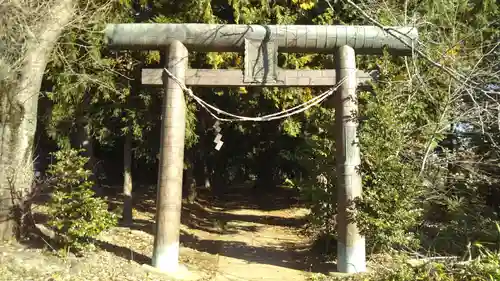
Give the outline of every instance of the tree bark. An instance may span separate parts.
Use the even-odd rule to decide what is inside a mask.
[[[205,189],[211,190],[212,186],[212,160],[209,151],[214,148],[207,144],[207,141],[211,144],[213,139],[207,140],[208,138],[212,138],[205,135],[208,129],[207,120],[211,120],[212,117],[204,111],[198,111],[197,114],[198,124],[197,129],[198,129],[197,133],[200,137],[198,144],[199,148],[197,152],[192,154],[195,163],[193,164],[195,165],[193,173],[195,174],[196,183],[203,183],[204,190]]]
[[[33,144],[36,127],[38,99],[44,72],[52,50],[63,30],[73,17],[74,9],[73,0],[58,0],[48,7],[45,19],[40,22],[33,22],[31,27],[32,37],[25,42],[26,52],[22,55],[23,63],[19,77],[14,80],[13,90],[0,93],[0,196],[0,241],[22,236],[24,213],[29,209],[29,201],[32,191],[33,175]]]
[[[187,201],[191,204],[195,202],[197,197],[197,187],[195,175],[194,171],[196,163],[196,153],[191,147],[185,154],[185,159],[184,161],[188,163],[188,167],[183,171],[183,188],[187,194]]]
[[[123,194],[124,198],[122,219],[124,224],[129,225],[131,224],[133,219],[132,210],[132,190],[133,186],[132,181],[132,175],[131,171],[132,163],[132,136],[130,132],[125,136],[124,149],[124,164],[123,181],[124,179],[123,188]]]

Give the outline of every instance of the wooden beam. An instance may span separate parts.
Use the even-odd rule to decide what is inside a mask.
[[[412,55],[412,42],[418,39],[418,30],[414,27],[395,26],[386,28],[396,31],[390,34],[378,26],[312,25],[256,25],[184,23],[122,23],[120,24],[107,24],[104,31],[105,39],[105,44],[112,48],[135,50],[160,50],[168,46],[171,42],[178,40],[186,46],[190,51],[209,52],[243,52],[245,48],[245,40],[249,39],[257,41],[275,41],[279,52],[318,53],[331,53],[337,48],[344,45],[348,45],[354,48],[358,54],[383,54],[384,46],[389,53],[397,55]]]
[[[179,272],[179,244],[182,202],[182,188],[184,157],[184,148],[186,116],[184,93],[180,85],[171,79],[164,84],[165,92],[162,103],[162,115],[160,153],[158,176],[156,210],[156,232],[152,260],[152,265],[160,270],[169,273]],[[183,83],[185,80],[185,75],[188,68],[188,51],[180,41],[174,41],[167,50],[168,55],[165,67]]]
[[[305,87],[334,86],[336,79],[336,71],[332,69],[322,70],[291,70],[279,69],[276,81],[268,81],[259,83],[245,82],[243,70],[231,69],[188,69],[186,73],[186,86],[193,86],[216,87],[226,87],[230,86],[235,87],[254,87],[258,86],[263,87]],[[142,69],[142,84],[159,86],[163,85],[162,74],[163,76],[163,69]],[[365,71],[357,70],[357,80],[360,85],[372,80],[371,75]]]
[[[351,47],[346,45],[337,49],[335,57],[338,83],[344,78],[348,80],[340,85],[334,98],[335,106],[335,111],[336,145],[335,154],[336,170],[331,172],[337,175],[337,204],[338,208],[337,219],[337,272],[350,273],[366,272],[365,238],[361,234],[357,225],[351,218],[348,209],[351,203],[357,198],[362,196],[362,180],[361,175],[358,169],[361,164],[361,157],[357,129],[358,123],[357,119],[358,107],[356,89],[357,85],[356,78],[353,74],[356,69],[355,50]]]

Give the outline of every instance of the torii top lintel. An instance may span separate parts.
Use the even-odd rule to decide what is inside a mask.
[[[107,24],[105,31],[105,39],[109,47],[117,49],[156,50],[165,49],[172,41],[177,40],[184,44],[189,50],[205,52],[233,52],[243,51],[245,47],[245,40],[266,41],[274,41],[280,52],[325,53],[331,53],[336,48],[344,45],[348,45],[354,48],[358,54],[380,54],[386,45],[389,52],[398,55],[407,55],[411,53],[412,40],[418,39],[418,32],[416,28],[410,27],[390,27],[397,38],[376,26],[346,26],[324,25],[262,25],[208,24],[193,23],[175,24],[140,23],[127,23],[125,24]]]

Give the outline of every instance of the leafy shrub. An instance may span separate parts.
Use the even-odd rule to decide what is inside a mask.
[[[316,134],[309,134],[304,136],[304,143],[296,148],[295,154],[298,161],[305,172],[295,185],[300,189],[302,197],[307,204],[311,211],[308,217],[309,225],[308,230],[312,232],[316,239],[314,247],[317,250],[325,254],[336,254],[335,247],[337,237],[336,228],[337,200],[337,191],[335,187],[335,164],[332,155],[334,155],[335,138],[332,132],[322,128],[328,128],[327,124],[334,118],[334,111],[330,109],[321,109],[313,113],[313,119],[317,123],[313,124],[308,124]]]
[[[389,267],[373,271],[373,273],[368,273],[356,275],[352,275],[348,277],[323,278],[323,280],[336,281],[412,281],[416,280],[425,281],[493,281],[500,280],[500,252],[494,252],[486,250],[478,245],[481,250],[481,254],[477,259],[466,262],[430,262],[414,266],[409,263],[404,263]]]
[[[57,235],[59,242],[65,246],[76,251],[80,251],[86,249],[91,243],[91,239],[95,237],[103,231],[117,224],[117,215],[108,211],[108,207],[105,199],[94,197],[94,193],[92,190],[93,182],[88,179],[92,172],[83,168],[89,158],[79,156],[80,150],[70,149],[64,149],[58,151],[54,154],[56,162],[50,166],[48,172],[50,176],[50,186],[53,190],[53,194],[49,203],[49,225],[53,228]]]
[[[414,153],[415,147],[420,147],[427,139],[428,134],[421,134],[418,141],[411,133],[423,117],[417,109],[404,111],[399,110],[405,102],[394,98],[394,92],[399,89],[385,85],[380,88],[375,85],[373,91],[361,93],[359,99],[359,115],[355,116],[359,122],[359,139],[362,162],[360,168],[363,184],[363,197],[356,201],[356,209],[355,218],[361,231],[367,238],[367,248],[377,251],[407,249],[419,249],[420,243],[416,230],[422,218],[422,198],[426,190],[420,185],[418,158]],[[311,206],[311,223],[323,239],[326,235],[335,238],[336,226],[335,216],[337,212],[337,194],[334,153],[334,141],[325,138],[334,139],[336,131],[329,125],[334,118],[332,113],[324,113],[325,117],[330,114],[331,118],[319,118],[316,124],[325,131],[309,139],[309,152],[302,157],[303,164],[310,173],[301,187]],[[389,57],[385,56],[376,60],[383,68],[384,79],[388,80],[403,70]]]
[[[451,156],[456,163],[465,162],[472,163],[465,166],[455,165],[448,174],[443,183],[433,183],[433,191],[426,203],[430,206],[426,211],[426,224],[422,229],[422,235],[425,242],[422,246],[432,251],[456,255],[462,255],[467,248],[470,252],[469,244],[481,240],[483,244],[491,249],[498,245],[500,232],[494,227],[499,218],[497,189],[499,181],[495,173],[488,171],[489,167],[480,163],[480,158],[486,158],[477,152],[477,156],[471,155],[476,152],[470,148],[466,150],[456,152]]]

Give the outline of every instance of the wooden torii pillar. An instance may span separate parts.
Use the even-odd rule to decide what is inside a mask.
[[[162,24],[134,23],[129,24],[108,24],[105,31],[105,38],[109,47],[117,49],[142,50],[167,50],[166,68],[176,77],[187,86],[219,87],[223,86],[296,87],[333,86],[336,82],[344,81],[338,89],[335,97],[336,151],[336,171],[338,194],[338,249],[337,268],[338,272],[353,273],[366,271],[365,240],[359,233],[357,226],[349,220],[346,208],[349,201],[362,195],[361,177],[357,169],[361,162],[357,136],[357,122],[351,117],[357,110],[356,86],[371,79],[367,73],[355,69],[355,54],[381,54],[384,47],[394,55],[411,55],[412,40],[419,38],[417,30],[410,27],[390,27],[400,35],[393,37],[377,26],[239,25],[200,24],[193,23],[181,24]],[[183,90],[173,79],[169,79],[162,69],[144,69],[142,75],[143,84],[164,86],[166,91],[162,107],[162,130],[157,200],[156,231],[152,263],[160,270],[173,273],[179,269],[179,244],[185,124],[185,104]],[[335,53],[336,70],[285,70],[277,67],[277,52],[324,53]],[[233,52],[244,51],[244,70],[222,69],[217,70],[188,69],[188,50],[206,52]]]

